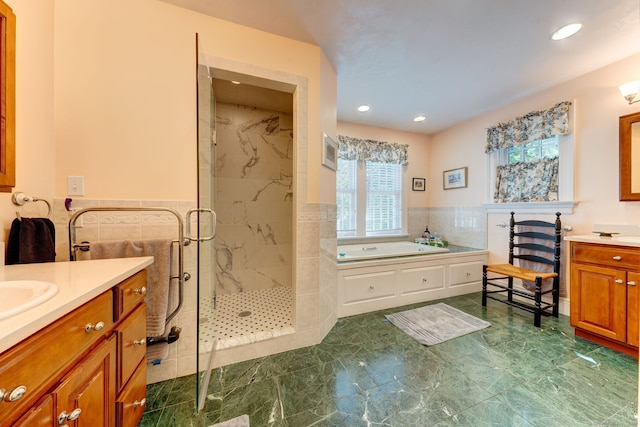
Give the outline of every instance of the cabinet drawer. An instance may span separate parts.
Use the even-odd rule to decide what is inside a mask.
[[[412,294],[437,289],[444,289],[445,285],[445,280],[444,265],[434,265],[432,266],[427,266],[400,270],[398,283],[400,283],[402,288],[402,295]]]
[[[395,296],[395,271],[384,271],[381,272],[348,276],[344,277],[344,287],[345,303],[350,303],[368,300],[387,298],[391,298]]]
[[[117,377],[116,385],[118,391],[125,385],[141,360],[145,359],[146,353],[146,304],[143,303],[136,308],[133,313],[123,320],[116,328],[116,333],[118,338]]]
[[[571,260],[574,262],[588,263],[615,267],[628,268],[636,270],[640,268],[640,250],[624,247],[571,242]]]
[[[116,426],[121,427],[136,427],[146,408],[146,360],[142,360],[136,369],[131,379],[127,384],[125,388],[116,400]]]
[[[449,268],[450,278],[450,286],[452,286],[474,282],[482,282],[482,272],[483,262],[477,261],[475,262],[470,262],[454,264],[451,264]]]
[[[116,322],[123,318],[136,307],[139,303],[143,302],[146,295],[147,275],[146,269],[141,271],[125,280],[113,288],[114,296],[114,322]]]
[[[23,397],[13,402],[4,401],[0,402],[0,412],[5,420],[29,404],[33,404],[36,399],[57,375],[61,373],[74,362],[74,358],[80,355],[106,334],[111,332],[113,326],[112,317],[112,302],[111,291],[108,291],[51,324],[36,334],[24,340],[5,352],[0,357],[0,387],[10,391],[20,386],[26,387],[26,392]],[[87,326],[99,324],[103,323],[99,330],[89,328],[87,333]]]

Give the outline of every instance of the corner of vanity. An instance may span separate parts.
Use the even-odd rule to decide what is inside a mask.
[[[146,267],[154,261],[151,257],[17,265],[0,267],[0,281],[39,280],[55,283],[59,289],[56,295],[35,307],[0,321],[0,409],[3,415],[0,426],[66,425],[86,418],[97,425],[112,426],[136,426],[144,410],[146,391],[146,329],[144,293],[139,291],[146,285]]]
[[[640,237],[628,236],[607,235],[570,236],[565,238],[569,245],[570,279],[570,321],[575,330],[575,335],[638,358],[639,328],[638,321],[640,274]]]

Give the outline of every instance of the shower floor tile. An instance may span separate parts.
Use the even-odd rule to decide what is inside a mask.
[[[251,343],[293,333],[293,293],[291,287],[277,287],[268,289],[246,292],[223,294],[217,296],[217,306],[214,313],[201,311],[201,319],[215,318],[215,322],[205,321],[200,323],[202,349],[209,352],[217,337],[216,347],[218,350]],[[211,310],[212,306],[211,298],[200,307],[207,307]]]

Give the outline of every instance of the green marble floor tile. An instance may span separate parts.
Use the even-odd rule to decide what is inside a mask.
[[[190,375],[188,376],[176,378],[173,383],[166,401],[166,406],[174,405],[185,402],[195,401],[196,379],[196,375]]]
[[[466,427],[476,427],[480,426],[487,427],[530,427],[531,425],[519,415],[510,408],[508,404],[498,397],[494,397],[464,410],[445,419],[434,426],[439,427],[455,426]]]
[[[320,406],[325,407],[335,400],[336,394],[342,394],[348,391],[339,387],[344,384],[336,376],[328,377],[324,375],[323,368],[319,367],[312,367],[283,375],[277,377],[277,386],[280,403],[285,417],[291,416],[300,412]]]
[[[186,402],[175,405],[168,406],[163,409],[157,424],[157,427],[208,427],[207,420],[202,415],[198,416],[195,415],[195,401],[193,402]]]
[[[148,411],[144,413],[137,427],[156,427],[157,425],[163,410],[163,408],[156,410],[152,411]]]
[[[175,380],[176,379],[169,380],[147,385],[145,412],[151,412],[165,407]]]
[[[211,382],[217,382],[222,384],[222,390],[226,390],[241,386],[258,382],[270,376],[271,366],[271,361],[269,357],[263,357],[225,366],[220,368],[219,375],[214,374]]]
[[[195,393],[195,375],[147,386],[147,409],[139,426],[207,426],[245,414],[249,414],[252,427],[356,426],[527,426],[562,427],[599,425],[608,427],[635,426],[637,421],[638,363],[635,359],[576,337],[567,317],[542,318],[542,328],[534,328],[532,314],[491,301],[486,308],[482,307],[480,293],[465,295],[339,319],[321,344],[226,366],[213,371],[204,409],[200,415],[194,415]],[[491,327],[433,346],[422,346],[385,319],[383,315],[431,304],[443,302],[491,323]]]
[[[247,385],[240,386],[230,390],[225,390],[220,413],[220,420],[227,420],[246,414],[250,417],[250,425],[255,426],[267,425],[270,422],[284,419],[284,414],[281,399],[274,379],[268,378],[261,381]]]

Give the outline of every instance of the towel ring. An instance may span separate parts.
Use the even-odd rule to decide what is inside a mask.
[[[28,202],[36,202],[40,201],[46,203],[48,211],[47,214],[47,218],[51,218],[52,209],[51,205],[46,199],[42,199],[30,196],[22,192],[14,192],[11,199],[13,204],[17,206],[24,206]],[[20,214],[17,210],[16,215],[18,219],[22,219]]]

